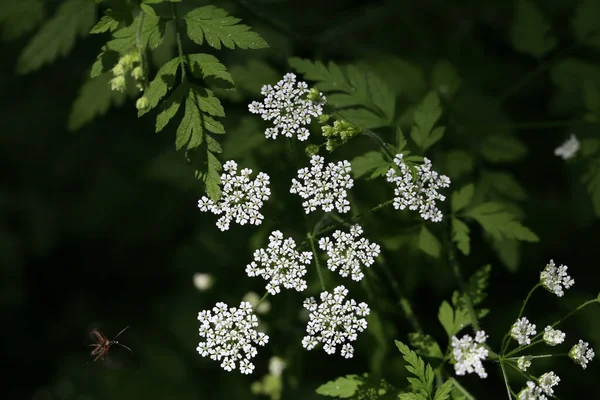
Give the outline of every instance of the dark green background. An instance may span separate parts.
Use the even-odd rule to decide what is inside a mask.
[[[298,199],[285,194],[296,169],[284,143],[261,140],[262,125],[245,110],[264,81],[262,76],[246,76],[241,97],[225,100],[227,136],[223,161],[233,156],[243,166],[249,165],[272,175],[274,195],[264,212],[271,219],[259,228],[233,225],[228,233],[217,230],[215,216],[198,212],[196,202],[205,193],[181,154],[174,151],[174,126],[154,135],[153,114],[137,119],[133,100],[73,133],[66,129],[70,109],[106,36],[101,35],[79,40],[70,54],[28,76],[14,74],[17,57],[31,36],[3,42],[0,76],[0,260],[1,353],[4,382],[0,396],[7,399],[237,399],[250,398],[250,384],[266,374],[269,356],[276,355],[287,359],[283,399],[316,399],[315,387],[344,374],[374,371],[401,388],[407,375],[392,339],[406,341],[410,328],[386,284],[371,308],[380,313],[388,339],[384,347],[370,330],[358,336],[356,357],[350,361],[318,351],[306,352],[300,346],[305,324],[297,317],[305,294],[285,292],[272,299],[272,310],[265,318],[272,339],[255,360],[258,369],[249,377],[227,372],[197,354],[197,313],[221,300],[236,305],[248,290],[263,294],[261,279],[249,279],[243,271],[255,248],[263,245],[270,230],[283,229],[301,242],[304,224]],[[561,300],[541,290],[533,299],[527,315],[540,329],[582,302],[598,295],[597,260],[600,227],[580,178],[582,167],[555,157],[553,151],[571,131],[583,137],[597,137],[598,124],[575,123],[571,126],[561,121],[579,118],[583,111],[574,105],[557,109],[553,104],[561,94],[547,73],[555,60],[574,55],[594,64],[600,62],[599,52],[575,47],[567,25],[574,6],[562,1],[543,2],[542,8],[551,21],[560,44],[547,57],[549,66],[525,81],[521,80],[541,63],[512,49],[509,36],[514,6],[508,1],[326,1],[240,1],[219,4],[260,32],[271,45],[271,50],[215,52],[228,67],[261,60],[280,74],[287,72],[286,57],[295,56],[340,62],[361,61],[368,65],[385,53],[412,62],[427,73],[435,62],[445,59],[452,63],[463,80],[462,92],[498,98],[509,122],[551,121],[542,129],[515,129],[516,136],[528,146],[528,154],[517,162],[488,165],[478,157],[473,175],[460,183],[475,182],[483,169],[512,172],[530,195],[522,204],[526,224],[542,238],[540,243],[523,245],[518,270],[509,271],[473,225],[472,257],[459,259],[467,275],[486,263],[493,264],[490,293],[483,306],[492,310],[482,323],[495,349],[517,313],[520,303],[550,257],[567,265],[577,284]],[[457,288],[449,267],[412,248],[400,247],[384,254],[395,278],[411,301],[425,328],[445,346],[445,335],[436,317],[439,304]],[[565,400],[583,392],[586,398],[600,398],[595,379],[600,371],[596,359],[585,372],[564,356],[555,362],[537,362],[536,374],[552,369],[562,378],[556,393]],[[120,348],[112,349],[110,363],[93,363],[87,347],[89,330],[97,326],[110,337],[127,325],[132,327],[119,339],[134,350],[133,356]],[[582,337],[600,352],[599,309],[597,303],[570,320],[564,327],[569,344]],[[468,377],[460,381],[479,398],[506,398],[498,366],[487,362],[488,380]],[[391,208],[365,221],[367,235],[375,241],[402,231],[402,221]],[[352,194],[365,209],[391,197],[391,191],[373,182],[358,182]],[[469,148],[449,115],[447,135],[433,153],[434,167],[445,149]],[[191,277],[198,271],[214,274],[216,284],[209,292],[196,291]],[[377,147],[361,137],[336,155],[336,159]],[[482,104],[463,102],[463,118],[478,118]],[[314,269],[309,270],[309,296],[319,291]],[[358,285],[351,285],[360,301],[368,298]],[[495,127],[480,125],[478,135],[487,136]],[[509,96],[504,96],[515,83],[524,82]],[[196,44],[185,42],[187,51],[198,51]],[[48,16],[58,2],[47,1]],[[341,282],[329,273],[329,285]],[[390,142],[394,133],[381,132]]]

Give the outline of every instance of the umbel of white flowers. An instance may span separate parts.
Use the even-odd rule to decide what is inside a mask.
[[[253,101],[249,106],[249,111],[254,114],[258,114],[266,121],[273,121],[274,126],[266,129],[265,134],[266,138],[276,139],[279,134],[289,138],[296,135],[299,140],[304,141],[308,139],[310,133],[306,126],[310,124],[312,117],[316,118],[322,115],[325,98],[321,92],[318,96],[311,96],[311,92],[305,82],[296,82],[296,75],[288,72],[274,87],[268,85],[262,86],[261,93],[265,97],[263,102]]]
[[[455,371],[457,375],[464,375],[467,373],[476,373],[482,378],[486,378],[488,375],[481,362],[486,359],[489,353],[489,352],[485,346],[485,342],[488,337],[484,331],[477,331],[474,339],[468,334],[459,339],[455,336],[452,337],[452,341],[453,355],[456,362],[455,365]]]
[[[320,294],[321,304],[318,305],[312,296],[304,301],[304,307],[310,312],[308,324],[306,330],[308,335],[303,338],[302,343],[307,350],[311,350],[321,343],[325,352],[329,354],[335,354],[337,345],[341,345],[341,355],[346,358],[353,357],[354,349],[350,342],[357,340],[357,333],[364,331],[367,327],[367,322],[365,318],[370,312],[368,305],[363,302],[357,304],[354,299],[344,300],[349,292],[343,285],[335,288],[332,294],[325,291]]]
[[[249,277],[261,276],[268,281],[266,288],[269,293],[274,295],[280,292],[280,285],[287,289],[294,289],[299,292],[305,290],[307,287],[306,281],[302,278],[307,273],[305,265],[311,264],[312,256],[312,252],[303,252],[301,253],[296,250],[296,242],[291,238],[283,239],[283,234],[279,231],[273,231],[269,237],[269,246],[265,249],[259,249],[254,252],[254,261],[247,265],[246,272]]]
[[[305,200],[302,204],[306,214],[316,210],[320,207],[325,212],[331,212],[334,208],[340,213],[345,213],[350,211],[350,204],[347,198],[347,189],[353,188],[353,180],[350,175],[351,170],[351,166],[349,162],[345,160],[337,163],[328,163],[324,170],[324,158],[317,155],[311,157],[310,162],[312,166],[310,169],[306,167],[298,170],[298,180],[292,178],[292,185],[290,189],[290,193],[296,193]]]
[[[552,371],[544,374],[538,378],[538,384],[532,381],[528,381],[525,388],[519,392],[518,396],[518,400],[546,400],[549,398],[545,395],[552,396],[554,392],[553,387],[555,386],[560,382],[560,378]]]
[[[218,201],[214,202],[204,195],[198,202],[199,209],[204,212],[209,211],[216,215],[224,214],[217,220],[217,227],[223,231],[228,230],[232,220],[241,225],[248,223],[256,225],[260,225],[265,217],[260,212],[263,202],[268,200],[270,196],[269,182],[270,178],[267,174],[260,172],[254,180],[250,180],[251,169],[246,168],[241,170],[240,175],[236,175],[237,169],[237,163],[234,161],[227,161],[223,167],[225,173],[221,174],[222,196]]]
[[[391,168],[387,171],[386,176],[387,181],[396,185],[394,192],[395,196],[393,204],[394,208],[402,210],[406,208],[413,211],[418,210],[421,217],[425,220],[430,220],[433,222],[441,222],[443,217],[435,202],[436,200],[445,201],[445,196],[437,192],[439,189],[449,187],[450,183],[450,178],[444,175],[440,175],[436,172],[431,170],[432,165],[430,159],[424,158],[424,164],[415,166],[416,175],[414,178],[408,165],[404,162],[402,154],[397,154],[393,160],[399,169],[399,173],[395,168]]]
[[[527,345],[531,343],[530,336],[534,336],[536,333],[536,325],[529,322],[527,318],[524,317],[517,320],[513,325],[511,329],[511,337],[517,341],[521,345]]]
[[[339,269],[339,274],[343,277],[347,277],[351,272],[351,276],[354,281],[363,280],[364,274],[361,270],[361,264],[368,268],[374,263],[375,259],[380,253],[380,246],[374,243],[370,243],[366,238],[361,238],[357,240],[363,232],[362,228],[358,225],[353,225],[350,230],[350,234],[339,230],[333,233],[333,241],[328,237],[321,238],[319,241],[319,248],[326,251],[328,256],[327,265],[331,271],[335,271]]]
[[[241,302],[239,308],[233,307],[229,308],[224,302],[218,302],[212,310],[199,311],[198,318],[200,322],[199,334],[207,340],[198,344],[197,351],[203,357],[209,357],[213,360],[221,361],[221,367],[227,371],[231,371],[237,368],[244,374],[250,374],[255,369],[254,365],[250,360],[256,356],[257,352],[255,344],[263,346],[268,342],[269,338],[265,333],[257,331],[258,322],[257,318],[252,312],[252,305],[247,302]]]
[[[556,266],[552,258],[540,274],[540,281],[543,287],[557,296],[561,298],[564,294],[564,289],[570,288],[575,282],[567,273],[568,266],[564,265]]]

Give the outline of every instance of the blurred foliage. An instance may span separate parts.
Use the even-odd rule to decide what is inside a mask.
[[[69,0],[0,1],[0,29],[4,57],[0,67],[0,163],[0,307],[3,324],[2,354],[8,367],[2,398],[47,400],[267,398],[251,391],[252,382],[263,381],[263,393],[270,393],[267,366],[270,356],[279,356],[288,363],[279,383],[283,399],[316,399],[332,393],[329,381],[365,386],[356,398],[372,398],[373,391],[406,387],[406,364],[391,340],[408,341],[413,328],[403,313],[398,291],[409,299],[424,331],[436,337],[438,348],[446,348],[444,328],[436,320],[441,303],[450,299],[457,286],[443,251],[453,239],[459,247],[458,260],[468,276],[490,263],[488,296],[480,303],[494,317],[483,320],[487,332],[504,332],[512,323],[525,295],[550,257],[567,265],[577,284],[563,299],[534,298],[527,315],[541,326],[556,320],[581,302],[597,296],[599,286],[594,263],[600,232],[600,140],[597,135],[600,121],[600,1],[479,1],[316,0],[236,0],[219,2],[219,6],[260,34],[270,47],[244,51],[220,50],[217,56],[230,72],[237,89],[213,88],[225,111],[221,161],[234,158],[243,166],[271,173],[273,195],[263,212],[268,218],[259,228],[233,225],[231,231],[218,232],[213,215],[198,212],[196,205],[206,186],[194,176],[195,169],[175,147],[177,126],[169,125],[156,135],[154,115],[137,117],[132,93],[111,92],[106,73],[90,81],[90,72],[113,27],[101,24],[96,35],[87,34],[115,1]],[[242,271],[253,253],[280,224],[301,239],[304,225],[299,200],[286,192],[297,167],[285,141],[264,141],[262,121],[248,114],[247,103],[258,98],[262,84],[273,84],[286,72],[295,70],[313,83],[330,80],[334,68],[345,88],[333,98],[341,108],[362,108],[362,120],[400,152],[400,138],[412,138],[440,170],[452,178],[451,211],[444,220],[452,225],[453,238],[444,238],[438,226],[423,225],[389,207],[372,214],[364,224],[370,240],[382,244],[386,272],[373,267],[355,298],[368,301],[373,310],[367,331],[359,336],[353,360],[301,349],[305,318],[299,305],[304,297],[317,295],[318,279],[313,270],[308,273],[309,291],[278,294],[269,313],[259,317],[272,340],[256,359],[257,370],[252,377],[227,372],[197,354],[197,313],[219,301],[237,303],[248,291],[263,292],[261,280],[248,279]],[[334,158],[353,159],[365,179],[357,180],[351,201],[366,210],[391,198],[391,190],[374,180],[384,169],[377,145],[360,136],[339,149]],[[583,373],[567,358],[558,361],[538,360],[539,373],[551,368],[562,378],[556,393],[562,398],[585,386],[587,398],[600,398],[600,389],[590,384],[600,370],[596,359]],[[590,307],[564,324],[568,339],[582,338],[600,350],[598,307]],[[135,351],[133,355],[115,346],[105,363],[91,361],[88,332],[98,327],[110,338],[126,325],[132,326],[118,339]],[[169,25],[152,44],[152,77],[176,53],[176,30]],[[464,379],[478,398],[505,398],[499,371],[489,364],[487,380]],[[582,140],[581,155],[566,163],[552,153],[571,132]],[[215,285],[202,293],[193,286],[193,275],[198,272],[213,274]],[[207,47],[184,37],[182,46],[190,55]],[[353,86],[352,74],[368,74],[366,91]],[[182,6],[188,11],[211,3],[201,0],[184,0]],[[501,338],[490,336],[491,346],[499,346]],[[455,296],[453,303],[458,313],[461,299]]]

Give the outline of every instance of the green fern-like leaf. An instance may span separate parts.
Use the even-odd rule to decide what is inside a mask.
[[[411,137],[416,144],[424,151],[441,139],[445,131],[445,127],[440,126],[434,127],[443,113],[440,104],[440,100],[437,92],[430,92],[416,108],[413,115],[413,126],[411,132]]]
[[[143,115],[156,107],[160,101],[175,84],[177,72],[181,61],[178,56],[166,63],[160,68],[155,77],[150,83],[145,92],[145,95],[150,103],[147,108],[138,112],[138,117]],[[161,130],[157,128],[157,132]]]
[[[408,372],[416,376],[416,378],[411,377],[407,378],[411,384],[412,392],[421,395],[426,399],[428,399],[432,396],[434,379],[435,378],[433,370],[429,364],[426,365],[424,361],[413,351],[407,346],[401,342],[396,340],[395,342],[397,347],[403,355],[404,360],[409,364],[406,367]]]
[[[466,216],[475,219],[483,228],[488,234],[497,239],[516,239],[521,241],[534,242],[539,242],[538,236],[518,221],[513,213],[509,212],[504,205],[492,202],[487,202],[470,209],[463,214]]]
[[[389,161],[385,160],[382,153],[375,151],[370,151],[361,156],[357,156],[351,161],[352,173],[355,179],[359,178],[370,173],[367,179],[371,179],[385,175],[391,164]]]
[[[265,41],[257,32],[251,31],[250,27],[243,24],[239,24],[240,19],[229,16],[226,11],[214,6],[210,5],[194,9],[187,13],[184,18],[186,22],[188,35],[195,43],[202,45],[206,40],[207,44],[217,49],[221,49],[221,45],[231,49],[238,47],[244,49],[257,49],[269,47]]]
[[[78,96],[73,105],[68,120],[68,128],[71,130],[77,130],[97,117],[105,114],[113,106],[119,106],[123,104],[126,98],[126,94],[118,91],[114,91],[110,89],[109,81],[113,77],[112,73],[108,72],[96,78],[91,78],[83,84],[79,91]]]
[[[305,77],[303,78],[310,81],[316,81],[315,85],[318,89],[326,94],[328,104],[339,110],[340,114],[350,122],[355,124],[364,129],[369,129],[387,126],[392,126],[395,112],[395,95],[377,75],[356,66],[351,65],[344,69],[331,61],[327,66],[320,62],[297,58],[289,58],[289,65]]]
[[[539,59],[553,49],[557,44],[557,40],[551,30],[551,26],[541,12],[531,0],[518,0],[516,6],[514,22],[511,31],[511,36],[514,48],[519,51],[533,56]]]
[[[66,56],[72,49],[77,37],[87,36],[96,19],[96,10],[94,4],[87,0],[65,0],[58,8],[54,16],[46,22],[30,41],[21,54],[17,63],[17,73],[26,74],[36,70],[60,57]]]
[[[207,54],[200,53],[198,54],[191,54],[186,57],[189,61],[192,74],[198,78],[208,81],[217,81],[222,86],[229,88],[234,88],[234,81],[232,76],[228,71],[225,65],[221,64],[217,57]]]
[[[457,334],[462,329],[472,323],[467,310],[463,307],[457,307],[455,310],[447,301],[443,301],[438,312],[438,319],[444,328],[449,338]]]
[[[25,35],[32,31],[42,23],[44,16],[44,2],[41,0],[21,0],[17,1],[4,1],[0,2],[0,24],[2,27],[2,38],[5,40],[13,40]]]
[[[469,237],[470,230],[468,226],[460,219],[452,216],[452,240],[456,243],[457,247],[464,255],[468,256],[470,253],[470,235]]]

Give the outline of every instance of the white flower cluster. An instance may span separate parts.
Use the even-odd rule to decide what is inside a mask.
[[[358,281],[362,280],[364,275],[360,268],[363,265],[368,268],[374,263],[375,259],[380,254],[380,246],[374,243],[370,243],[367,239],[363,238],[356,240],[363,232],[362,228],[358,225],[353,225],[350,230],[350,234],[339,230],[333,233],[334,242],[328,237],[321,238],[319,241],[319,249],[327,251],[328,257],[327,263],[328,267],[332,272],[339,268],[339,274],[343,277],[347,277],[351,272],[353,280]]]
[[[536,335],[536,325],[530,323],[526,317],[518,319],[512,326],[511,331],[511,337],[518,341],[519,345],[531,344],[530,336]]]
[[[465,375],[465,373],[476,373],[482,378],[486,378],[487,374],[481,362],[486,359],[489,353],[485,346],[485,342],[488,337],[484,331],[477,331],[474,339],[469,335],[464,335],[460,340],[455,336],[452,337],[453,356],[456,361],[455,366],[455,371],[457,375]]]
[[[560,157],[564,160],[567,160],[573,158],[580,148],[580,142],[574,134],[571,134],[568,139],[555,149],[554,154]]]
[[[357,340],[357,332],[363,332],[367,327],[367,322],[365,318],[370,312],[368,305],[363,302],[358,304],[352,299],[344,301],[349,291],[342,285],[335,288],[333,294],[325,291],[320,294],[321,304],[317,305],[315,300],[312,296],[304,301],[304,306],[310,313],[307,328],[308,335],[303,338],[302,343],[307,350],[311,350],[320,343],[324,344],[324,349],[327,354],[335,354],[337,345],[342,345],[341,355],[346,358],[353,357],[354,349],[350,342]]]
[[[344,213],[349,212],[350,208],[346,190],[352,188],[353,184],[353,180],[350,175],[351,167],[349,161],[341,161],[337,163],[328,163],[324,171],[324,158],[315,154],[311,159],[312,168],[306,167],[298,170],[298,178],[305,183],[301,183],[293,178],[290,193],[297,193],[305,200],[302,204],[307,214],[321,207],[323,211],[328,212],[332,211],[335,207],[339,213]]]
[[[566,273],[568,267],[564,265],[556,266],[553,260],[551,260],[540,274],[540,281],[542,286],[559,297],[563,297],[564,293],[563,288],[568,289],[574,284],[574,280]]]
[[[434,222],[438,222],[442,221],[443,215],[436,205],[435,200],[445,201],[445,196],[438,193],[438,189],[449,187],[450,183],[450,178],[444,175],[440,175],[436,172],[431,170],[432,165],[430,159],[424,158],[424,164],[420,166],[415,166],[416,174],[415,180],[409,166],[404,162],[402,154],[397,154],[394,160],[400,171],[399,175],[395,168],[391,168],[387,171],[386,178],[388,182],[396,184],[394,191],[395,196],[393,204],[395,209],[403,210],[407,208],[410,210],[418,210],[422,218]]]
[[[198,206],[202,212],[210,211],[216,215],[224,214],[217,222],[217,227],[223,231],[228,230],[231,221],[235,219],[236,224],[244,225],[248,222],[255,225],[260,225],[264,217],[260,212],[263,202],[268,200],[271,193],[268,186],[270,178],[267,174],[260,172],[253,182],[248,178],[253,170],[246,168],[241,170],[240,175],[236,177],[237,167],[236,161],[227,161],[223,166],[225,173],[221,174],[222,194],[221,199],[215,202],[205,196],[198,201]]]
[[[566,335],[565,333],[557,329],[556,330],[551,327],[552,326],[547,326],[545,329],[543,336],[543,340],[545,341],[547,345],[551,346],[555,346],[564,342]]]
[[[269,85],[262,86],[261,93],[265,97],[262,103],[254,100],[249,106],[249,111],[254,114],[258,114],[266,121],[273,121],[274,127],[268,128],[265,132],[265,137],[274,139],[280,134],[287,137],[292,137],[295,133],[300,141],[305,141],[309,137],[310,133],[306,127],[311,121],[311,117],[320,117],[323,113],[324,96],[320,93],[320,101],[315,101],[308,98],[309,91],[308,86],[305,82],[296,82],[296,75],[292,73],[288,73],[273,87]]]
[[[590,346],[588,342],[586,342],[579,340],[578,344],[574,345],[572,349],[569,352],[569,357],[573,359],[574,362],[582,366],[583,370],[587,368],[587,364],[594,358],[595,354],[593,350]]]
[[[250,374],[254,369],[254,365],[250,360],[256,356],[257,352],[255,344],[263,346],[268,342],[269,336],[255,329],[258,325],[257,317],[252,312],[252,306],[247,302],[241,302],[239,308],[229,307],[224,302],[218,302],[212,310],[199,311],[198,318],[201,324],[199,330],[200,337],[205,337],[206,341],[200,342],[197,348],[198,353],[203,357],[209,357],[213,360],[221,362],[221,367],[229,372],[238,367],[243,374]]]
[[[246,272],[249,277],[261,276],[268,281],[266,288],[269,293],[274,295],[280,292],[280,285],[287,289],[294,289],[300,292],[307,288],[306,281],[302,278],[307,272],[304,264],[310,264],[312,257],[312,252],[305,252],[299,253],[296,249],[296,242],[291,238],[283,239],[283,234],[279,231],[273,231],[269,237],[269,246],[265,249],[259,249],[254,252],[254,261],[247,265]]]
[[[555,373],[551,371],[542,375],[538,380],[538,384],[532,381],[529,381],[526,383],[527,387],[522,390],[518,395],[518,400],[546,400],[548,399],[547,395],[551,396],[554,392],[553,387],[557,385],[560,381],[560,379]]]
[[[533,356],[521,356],[517,361],[517,367],[523,371],[525,371],[531,366],[532,362],[531,363],[532,357]]]

